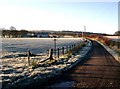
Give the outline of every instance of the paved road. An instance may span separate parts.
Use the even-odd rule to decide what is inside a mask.
[[[98,89],[105,88],[120,89],[120,63],[119,63],[104,49],[100,44],[95,41],[93,41],[93,48],[89,54],[90,56],[86,58],[86,61],[80,63],[76,66],[70,70],[64,73],[59,77],[55,78],[52,80],[48,81],[48,85],[49,83],[53,84],[57,82],[58,83],[65,81],[75,81],[75,84],[73,86],[76,88],[91,88]]]

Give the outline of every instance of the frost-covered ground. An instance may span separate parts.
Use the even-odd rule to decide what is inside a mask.
[[[114,41],[119,41],[120,43],[120,38],[119,40],[120,36],[104,36],[106,37],[113,40]]]
[[[54,48],[54,43],[53,39],[49,38],[2,38],[2,52],[3,54],[7,54],[7,52],[10,53],[24,53],[28,51],[28,48],[32,53],[36,54],[43,53],[47,52],[48,49]],[[61,38],[57,39],[57,47],[61,47],[70,45],[75,44],[81,42],[81,38]]]
[[[110,54],[120,63],[120,58],[119,54],[109,47],[105,45],[98,41]]]
[[[10,58],[6,58],[2,59],[2,65],[3,63],[2,69],[0,69],[2,72],[2,74],[0,74],[2,76],[3,88],[9,89],[10,87],[18,89],[18,88],[22,88],[21,89],[25,86],[26,86],[39,82],[39,84],[48,79],[48,78],[55,77],[53,76],[61,74],[61,72],[67,70],[75,65],[82,60],[83,57],[88,53],[90,49],[92,44],[91,45],[91,41],[89,41],[85,44],[87,45],[83,47],[77,52],[75,52],[68,58],[65,56],[61,56],[57,62],[55,64],[47,66],[41,67],[43,66],[33,69],[32,66],[28,66],[28,64],[27,57],[20,57]],[[49,57],[45,56],[44,56],[45,59]],[[32,59],[34,59],[33,57]]]
[[[120,58],[119,53],[118,53],[120,49],[119,49],[116,47],[115,46],[111,47],[107,46],[99,42],[102,46],[103,45],[103,47],[116,59],[120,64]],[[119,40],[120,36],[104,36],[114,41],[120,42],[120,38]]]

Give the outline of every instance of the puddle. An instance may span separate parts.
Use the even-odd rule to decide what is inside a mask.
[[[69,89],[73,87],[74,87],[75,81],[61,81],[63,82],[53,84],[53,85],[47,87],[47,88],[54,89],[62,88]]]

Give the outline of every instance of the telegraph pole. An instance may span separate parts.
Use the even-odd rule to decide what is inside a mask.
[[[83,38],[83,30],[82,32],[82,40]]]
[[[84,28],[84,36],[85,38],[86,27],[85,25]]]
[[[82,38],[83,40],[86,30],[86,26],[84,26],[84,30],[82,32]]]

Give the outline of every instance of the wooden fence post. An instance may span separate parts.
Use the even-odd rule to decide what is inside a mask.
[[[74,48],[74,43],[73,45],[73,50]]]
[[[52,60],[53,58],[53,49],[50,49],[49,54],[50,55],[49,59]]]
[[[72,49],[72,44],[71,46],[71,51]]]
[[[72,49],[74,49],[74,45],[72,45]]]
[[[62,53],[64,56],[64,47],[62,47]]]
[[[69,51],[71,51],[71,46],[69,46]]]
[[[30,66],[30,57],[31,53],[29,49],[27,54],[28,56],[28,66]]]
[[[66,46],[67,53],[66,51],[67,54],[69,51],[69,46]]]
[[[71,45],[71,49],[73,49],[73,45]]]
[[[57,55],[59,59],[59,48],[56,50],[58,50],[58,54]]]

